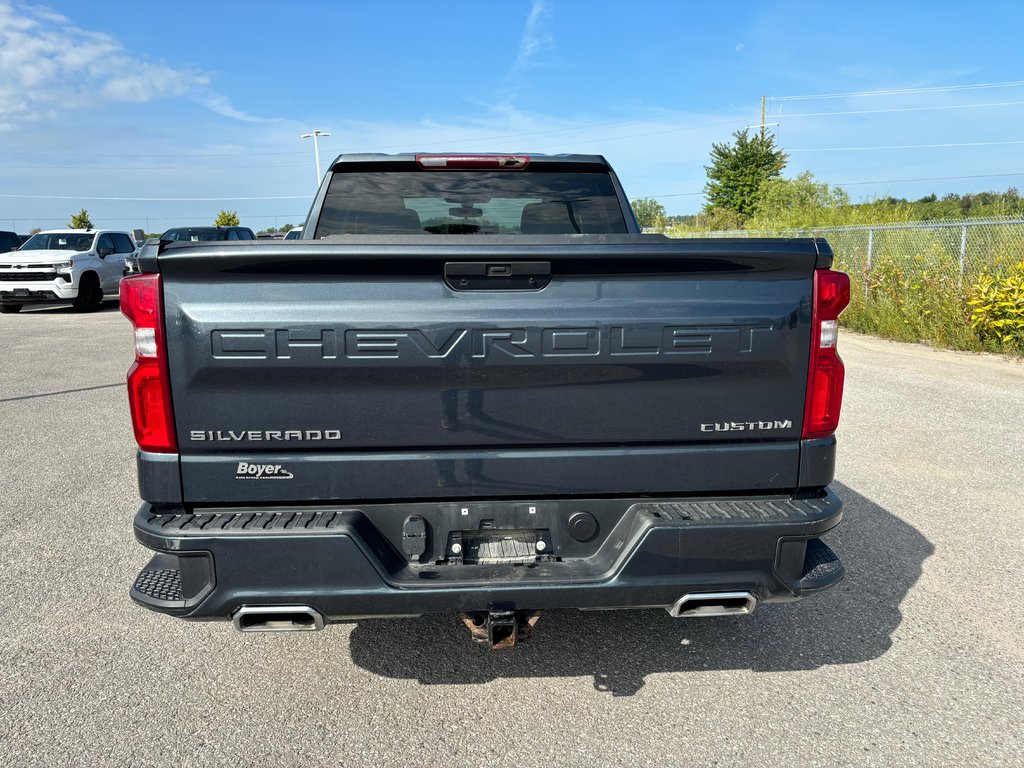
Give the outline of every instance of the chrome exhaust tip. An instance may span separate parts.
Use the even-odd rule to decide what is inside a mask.
[[[242,606],[232,616],[233,626],[240,632],[317,631],[323,629],[325,624],[323,616],[316,610],[307,606],[293,606]]]
[[[677,618],[723,616],[749,614],[753,612],[758,600],[752,593],[745,591],[736,592],[697,593],[684,595],[667,608],[670,615]]]

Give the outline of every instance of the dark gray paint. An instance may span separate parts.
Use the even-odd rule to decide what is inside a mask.
[[[141,497],[154,503],[181,503],[183,499],[178,454],[166,454],[137,451],[138,483]]]
[[[360,238],[367,244],[297,244],[302,255],[291,260],[265,253],[269,248],[171,247],[161,255],[172,388],[186,501],[335,499],[621,492],[698,492],[796,487],[809,338],[810,275],[819,252],[812,241],[770,241],[729,247],[629,236],[595,236],[567,249],[570,238],[543,238],[547,245],[480,244],[480,238],[453,237],[427,246],[400,238]],[[441,252],[454,261],[482,253],[550,258],[553,280],[541,291],[453,291],[443,282]],[[191,442],[189,433],[340,429],[342,441],[272,441]],[[288,481],[235,480],[234,469],[239,461],[302,464],[302,472]],[[788,420],[790,427],[761,432],[701,432],[702,424]],[[354,344],[371,330],[395,344],[388,357],[368,358]],[[516,463],[508,459],[514,449],[565,451],[559,458]],[[712,446],[743,446],[742,459],[722,464]],[[464,451],[462,458],[443,455],[444,450]],[[673,334],[682,347],[669,349]]]
[[[836,450],[836,440],[835,436],[824,438],[801,441],[800,454],[799,487],[811,489],[824,487],[833,481],[835,474]]]
[[[699,489],[708,492],[746,490],[782,490],[796,487],[799,462],[799,442],[792,441],[754,444],[594,448],[585,446],[572,448],[379,452],[318,452],[297,449],[291,452],[242,452],[183,455],[180,461],[187,502],[203,503],[260,501],[289,502],[368,499],[522,497],[592,494],[647,493],[666,494]],[[235,479],[238,462],[277,463],[294,475],[294,479]]]

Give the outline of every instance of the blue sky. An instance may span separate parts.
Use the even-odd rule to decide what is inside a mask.
[[[312,146],[299,135],[316,128],[332,133],[320,143],[323,165],[340,152],[425,150],[579,152],[604,154],[617,169],[630,197],[657,196],[671,214],[698,211],[710,145],[758,119],[760,96],[768,95],[768,120],[791,157],[787,176],[809,169],[819,180],[845,185],[853,199],[1024,187],[1024,81],[1024,62],[1021,49],[1024,3],[899,3],[607,3],[546,0],[494,3],[326,2],[111,3],[71,0],[39,5],[0,0],[0,228],[60,227],[72,211],[87,207],[96,225],[161,230],[175,224],[210,222],[221,207],[236,211],[253,229],[303,220],[316,185]]]

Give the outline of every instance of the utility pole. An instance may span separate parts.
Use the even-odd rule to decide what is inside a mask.
[[[321,179],[320,162],[318,144],[318,137],[323,136],[327,137],[331,135],[330,133],[324,132],[317,129],[310,133],[304,134],[300,138],[313,138],[315,161],[316,185],[317,189],[320,185]]]
[[[763,95],[761,96],[760,119],[760,137],[763,143],[765,136],[765,96]]]

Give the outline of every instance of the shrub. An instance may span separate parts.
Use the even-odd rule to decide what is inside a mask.
[[[970,324],[979,337],[989,348],[1024,353],[1024,260],[1011,267],[1005,275],[1001,277],[984,272],[970,289],[968,304],[971,308]]]
[[[959,287],[957,277],[944,270],[929,269],[925,264],[927,258],[923,255],[909,262],[887,258],[879,259],[869,274],[853,274],[853,288],[850,306],[842,317],[842,324],[855,330],[901,341],[923,341],[937,346],[968,350],[981,350],[982,345],[969,325],[962,292]]]

